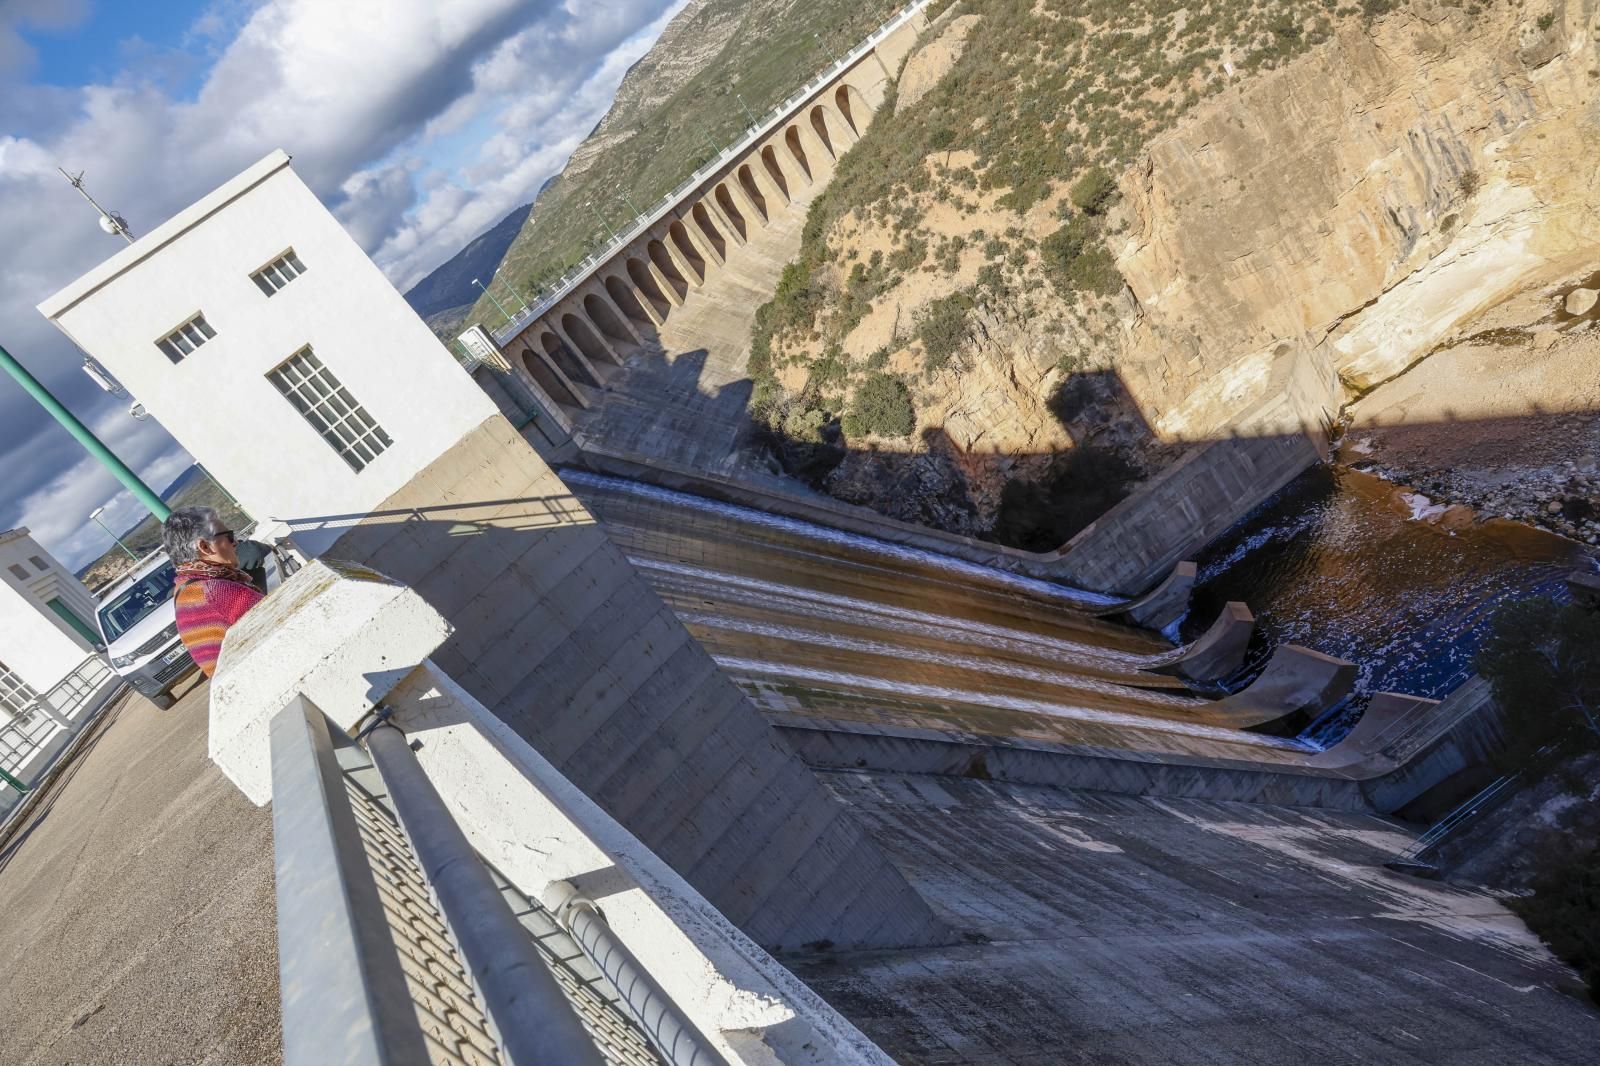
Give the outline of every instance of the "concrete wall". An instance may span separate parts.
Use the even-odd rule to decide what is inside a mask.
[[[332,543],[346,527],[405,484],[418,469],[496,411],[493,403],[448,354],[365,254],[290,168],[288,156],[278,150],[39,305],[41,312],[116,376],[185,448],[234,491],[250,514],[290,521],[302,546],[315,553]],[[265,376],[307,344],[394,441],[366,468],[357,473],[322,439]],[[175,366],[155,343],[199,311],[217,335]],[[294,249],[307,271],[269,298],[253,283],[250,275],[288,250]]]
[[[587,511],[503,418],[495,416],[439,458],[336,543],[328,554],[363,563],[412,586],[454,625],[454,634],[433,656],[438,665],[764,946],[786,950],[825,940],[841,946],[924,943],[942,934],[932,915],[851,817],[838,806],[612,544]]]
[[[0,661],[42,695],[93,654],[93,645],[46,605],[52,599],[58,599],[92,630],[95,626],[95,601],[81,583],[30,537],[26,528],[0,533]],[[21,569],[21,577],[12,568]]]

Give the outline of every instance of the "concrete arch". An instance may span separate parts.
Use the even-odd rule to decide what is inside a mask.
[[[726,242],[712,220],[711,216],[703,200],[696,202],[691,210],[691,217],[702,235],[714,258],[721,264],[726,261]]]
[[[854,137],[859,139],[872,114],[871,109],[858,89],[846,83],[839,86],[834,94],[835,106]]]
[[[681,260],[694,276],[693,280],[697,283],[704,283],[706,276],[706,262],[693,241],[687,228],[680,219],[674,219],[669,225],[668,233],[669,241]]]
[[[548,397],[557,404],[573,409],[582,409],[585,405],[565,378],[543,355],[532,348],[525,346],[521,353],[520,360],[525,371]]]
[[[561,330],[594,366],[604,363],[620,365],[622,360],[586,317],[576,313],[570,312],[563,315],[561,322]]]
[[[792,196],[789,190],[787,179],[783,171],[777,153],[770,144],[761,149],[760,157],[768,175],[786,203],[792,202]]]
[[[714,198],[739,242],[743,243],[747,237],[747,226],[743,215],[738,209],[725,183],[719,183],[714,194]]]
[[[669,286],[671,295],[676,297],[675,303],[681,303],[686,296],[689,288],[689,283],[680,271],[663,243],[654,239],[647,243],[646,250],[650,260],[658,270]]]
[[[655,313],[658,323],[666,318],[671,308],[671,303],[663,292],[645,263],[636,258],[629,258],[626,263],[626,269],[637,290],[644,298]]]
[[[790,125],[785,132],[784,140],[788,148],[789,153],[800,170],[806,182],[810,184],[813,178],[810,162],[802,144],[799,126]]]
[[[828,128],[828,109],[819,104],[812,107],[809,114],[809,122],[817,138],[830,158],[836,159],[839,154],[834,144],[834,137]]]
[[[737,173],[737,182],[764,224],[770,217],[765,197],[761,193],[754,175],[749,164],[739,166]]]
[[[591,293],[583,298],[582,304],[584,312],[600,333],[620,355],[621,348],[635,346],[642,341],[629,326],[625,316],[597,293]]]
[[[655,325],[632,286],[615,275],[607,275],[604,280],[604,286],[612,301],[626,318],[638,325],[647,327]]]
[[[562,337],[547,328],[541,335],[540,342],[547,356],[570,381],[580,384],[595,386],[599,385],[598,377],[584,359],[575,352]]]

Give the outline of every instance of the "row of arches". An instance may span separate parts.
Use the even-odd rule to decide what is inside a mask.
[[[524,330],[510,348],[513,358],[555,403],[574,411],[592,406],[592,394],[636,352],[656,347],[658,329],[687,299],[692,288],[705,284],[712,267],[725,264],[734,246],[742,245],[799,197],[802,190],[830,173],[842,151],[860,137],[861,126],[872,114],[857,88],[841,84],[828,101],[818,101],[794,115],[762,145],[642,242],[598,268],[586,283]]]

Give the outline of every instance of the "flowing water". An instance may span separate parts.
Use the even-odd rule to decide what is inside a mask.
[[[563,477],[700,641],[770,715],[1034,739],[1093,747],[1291,762],[1342,737],[1372,691],[1391,690],[1439,698],[1470,676],[1472,657],[1496,606],[1510,598],[1562,591],[1565,574],[1593,564],[1577,544],[1499,519],[1451,531],[1415,518],[1420,502],[1374,476],[1327,465],[1306,473],[1203,552],[1194,604],[1180,631],[1185,641],[1201,634],[1227,600],[1246,601],[1259,619],[1251,662],[1228,686],[1245,684],[1277,645],[1295,642],[1358,664],[1358,696],[1294,740],[1232,730],[1178,682],[1146,672],[1171,646],[1153,635],[1094,619],[1080,610],[1106,602],[1100,597],[927,552],[627,480],[568,470]]]
[[[568,470],[562,476],[716,660],[773,716],[1035,739],[1090,746],[1278,761],[1303,759],[1308,749],[1296,741],[1235,730],[1176,680],[1145,672],[1172,647],[1159,637],[1089,617],[1079,609],[1105,602],[1104,598],[950,558],[634,482]]]
[[[1200,554],[1198,587],[1180,635],[1187,640],[1201,633],[1227,600],[1246,601],[1259,620],[1251,665],[1258,667],[1273,646],[1292,642],[1354,662],[1359,669],[1358,697],[1350,709],[1316,731],[1323,743],[1337,738],[1371,692],[1392,690],[1439,699],[1471,676],[1473,658],[1497,606],[1509,600],[1544,594],[1565,595],[1563,578],[1575,569],[1594,569],[1594,562],[1579,544],[1501,518],[1453,529],[1415,517],[1433,510],[1400,487],[1360,471],[1329,465],[1309,470]]]

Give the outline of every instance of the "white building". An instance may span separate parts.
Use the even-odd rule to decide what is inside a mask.
[[[24,711],[37,695],[48,692],[93,654],[98,640],[95,624],[96,601],[81,582],[35,541],[25,527],[0,533],[0,721]]]
[[[497,410],[293,170],[288,155],[277,150],[40,304],[38,309],[118,378],[136,399],[223,483],[233,487],[246,512],[290,522],[304,551],[319,553]]]

